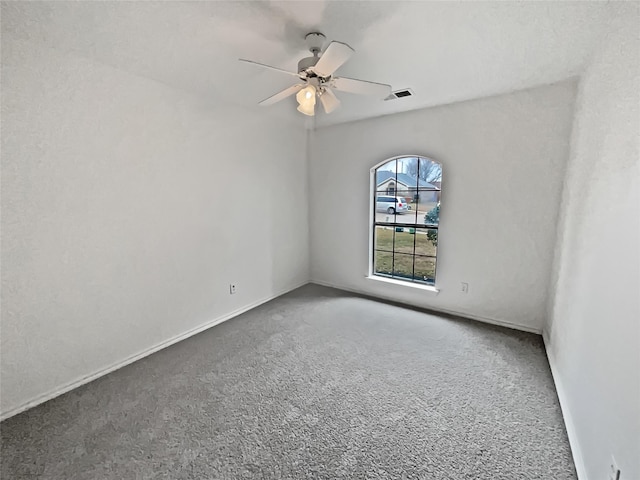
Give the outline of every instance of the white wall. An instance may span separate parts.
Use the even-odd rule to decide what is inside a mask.
[[[559,232],[558,254],[554,273],[556,294],[551,300],[551,321],[544,331],[547,347],[581,480],[598,480],[607,478],[611,453],[615,456],[622,473],[621,480],[640,479],[640,197],[639,192],[640,160],[640,48],[639,33],[640,16],[638,4],[618,5],[610,35],[605,39],[580,83],[571,155],[563,201],[563,212]]]
[[[155,82],[50,49],[48,45],[21,42],[6,35],[2,37],[2,385],[1,412],[5,416],[137,354],[202,325],[308,282],[308,250],[306,136],[302,123],[285,124],[265,111],[206,106],[198,99]],[[229,296],[228,283],[237,282],[237,295]]]
[[[567,157],[575,96],[575,81],[504,95],[319,129],[312,138],[310,165],[311,280],[424,307],[454,312],[467,316],[539,332],[543,324],[562,181]],[[443,163],[443,183],[437,273],[438,295],[407,287],[384,284],[367,278],[369,247],[370,188],[369,169],[386,158],[402,154],[419,154],[431,157]],[[469,294],[460,293],[460,282],[469,282]]]

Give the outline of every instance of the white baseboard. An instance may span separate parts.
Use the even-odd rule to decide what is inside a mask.
[[[307,284],[308,280],[287,288],[273,295],[258,300],[224,315],[209,321],[201,325],[176,336],[172,337],[153,346],[116,363],[75,380],[53,390],[37,396],[20,405],[0,414],[0,421],[4,420],[61,395],[121,368],[201,332],[235,317],[261,305],[295,289]]]
[[[547,331],[543,330],[542,335],[548,360],[559,401],[572,454],[577,474],[579,480],[589,480],[577,436],[577,432],[570,411],[566,393],[556,367],[555,359],[549,347],[549,339]]]
[[[310,282],[316,284],[350,292],[393,302],[398,304],[402,304],[434,312],[457,316],[463,318],[474,320],[485,323],[506,327],[512,329],[533,333],[540,335],[542,331],[541,329],[523,325],[516,324],[510,322],[482,316],[435,307],[418,305],[408,303],[389,296],[381,296],[367,291],[363,289],[357,289],[336,284],[335,283],[312,279]]]

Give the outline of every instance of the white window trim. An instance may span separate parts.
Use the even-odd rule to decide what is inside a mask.
[[[441,290],[434,286],[422,284],[416,282],[412,282],[385,277],[380,275],[376,275],[372,273],[365,277],[366,279],[384,283],[394,285],[405,287],[418,289],[423,291],[427,291],[433,293],[437,295]]]

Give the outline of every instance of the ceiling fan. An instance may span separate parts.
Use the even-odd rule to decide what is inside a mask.
[[[294,85],[260,102],[261,106],[268,106],[295,94],[299,105],[297,110],[306,115],[313,116],[315,112],[316,99],[320,100],[324,110],[328,114],[340,106],[340,101],[335,95],[333,90],[358,94],[369,95],[384,99],[391,93],[391,86],[384,84],[343,77],[337,77],[333,74],[350,58],[354,51],[350,46],[342,42],[332,41],[321,55],[321,48],[326,38],[322,33],[314,32],[306,35],[305,39],[312,56],[304,58],[298,62],[297,73],[245,59],[239,59],[240,61],[298,77],[303,82]]]

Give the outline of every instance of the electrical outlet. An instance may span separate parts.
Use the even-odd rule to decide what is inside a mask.
[[[234,284],[230,284],[229,287],[230,294],[232,295],[236,293],[236,285]]]
[[[611,457],[609,473],[609,480],[621,480],[621,470],[618,468],[617,463],[613,455]]]
[[[468,283],[464,282],[461,282],[461,291],[466,294],[467,293],[468,293],[469,286]]]

